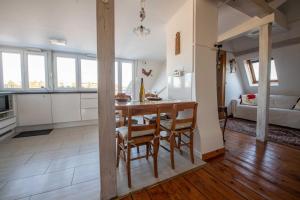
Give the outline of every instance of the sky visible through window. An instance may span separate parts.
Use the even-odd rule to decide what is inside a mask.
[[[28,55],[28,74],[29,84],[29,88],[44,88],[46,87],[45,82],[46,84],[45,77],[46,73],[45,72],[45,56],[41,55]]]
[[[4,88],[22,88],[21,69],[21,55],[18,53],[9,53],[3,52],[2,55],[3,75]]]
[[[278,80],[276,68],[275,63],[275,62],[272,58],[271,63],[271,69],[270,80]],[[252,64],[255,76],[257,81],[259,80],[259,62],[252,62]]]
[[[97,88],[97,62],[98,61],[94,60],[81,59],[81,87],[84,88]]]
[[[76,88],[76,65],[75,58],[57,57],[57,86],[60,88]]]
[[[132,84],[133,76],[132,78],[133,71],[133,67],[132,63],[130,63],[122,62],[122,92],[123,92],[127,94],[131,95],[132,91],[132,86],[133,88]]]
[[[22,72],[21,53],[16,52],[2,52],[3,78],[4,88],[10,89],[13,88],[20,89],[24,88],[22,85]],[[47,73],[46,56],[41,54],[24,54],[28,57],[25,57],[27,69],[25,75],[28,76],[28,85],[27,83],[29,89],[38,89],[47,87],[46,83],[48,74]],[[77,58],[71,57],[59,56],[55,57],[56,67],[56,73],[54,78],[57,88],[68,88],[73,89],[77,88]],[[133,74],[134,66],[132,62],[120,61],[115,61],[115,93],[122,92],[132,96],[133,84]],[[97,88],[97,61],[90,59],[79,59],[80,69],[80,88],[95,89]]]
[[[118,77],[118,62],[115,62],[115,93],[116,95],[119,91],[118,84],[119,86],[118,81],[119,83],[118,79],[119,75]]]

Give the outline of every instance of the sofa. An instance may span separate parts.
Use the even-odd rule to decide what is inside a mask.
[[[298,110],[293,109],[294,106],[297,102],[299,98],[298,96],[271,95],[270,95],[270,102],[269,119],[269,123],[271,124],[288,127],[298,129],[300,129],[300,111]],[[232,113],[235,118],[248,119],[246,120],[256,121],[257,117],[257,106],[249,105],[245,105],[241,104],[241,99],[231,100],[231,109]]]

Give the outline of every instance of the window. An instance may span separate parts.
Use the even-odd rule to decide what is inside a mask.
[[[133,77],[134,67],[133,62],[119,60],[115,62],[115,93],[121,92],[129,95],[133,95],[134,87],[134,81]]]
[[[3,80],[3,84],[4,88],[8,88],[12,89],[15,88],[22,88],[22,79],[21,60],[21,54],[19,53],[14,53],[2,52],[2,62]]]
[[[130,95],[132,94],[133,84],[133,64],[131,63],[126,62],[122,62],[122,92]]]
[[[28,84],[29,88],[34,89],[41,88],[45,88],[46,86],[46,72],[45,61],[45,57],[44,55],[28,54],[27,60],[28,59],[27,63],[28,69]]]
[[[248,79],[249,79],[250,83],[254,84],[258,84],[259,78],[259,61],[257,60],[247,60],[246,63]],[[271,66],[270,81],[273,82],[278,82],[278,80],[276,68],[274,59],[272,59],[271,62]]]
[[[82,88],[93,89],[97,88],[97,61],[95,60],[81,59],[81,64],[80,62],[81,70],[81,86]]]
[[[56,57],[56,83],[58,88],[76,88],[76,60],[75,58],[63,57]]]
[[[117,94],[120,90],[119,86],[119,82],[118,79],[119,81],[119,76],[118,71],[119,73],[118,67],[119,69],[118,64],[118,62],[115,62],[115,94]]]

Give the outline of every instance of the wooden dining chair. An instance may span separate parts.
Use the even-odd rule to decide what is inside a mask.
[[[177,147],[180,151],[181,154],[182,152],[181,146],[185,146],[189,147],[190,155],[191,162],[194,163],[193,142],[194,129],[195,129],[197,113],[197,103],[193,102],[189,102],[185,103],[178,103],[173,105],[171,113],[171,119],[165,120],[160,120],[160,129],[166,132],[166,135],[161,134],[161,140],[167,140],[170,144],[170,157],[172,169],[175,169],[174,151]],[[169,107],[163,106],[158,107],[158,112],[168,112]],[[187,111],[190,110],[191,112],[189,116],[182,116],[179,112]],[[182,138],[183,135],[188,141],[184,141]],[[177,142],[175,141],[177,137]]]
[[[158,114],[158,108],[152,105],[143,105],[145,106],[130,107],[128,110],[128,126],[123,126],[117,129],[117,167],[119,166],[120,154],[122,151],[126,156],[126,164],[128,180],[128,187],[131,188],[131,161],[144,158],[148,160],[149,156],[153,156],[154,168],[154,175],[157,179],[158,176],[157,161],[159,145],[159,126],[160,120],[158,117],[155,124],[133,124],[133,120],[132,117],[137,116],[141,116],[151,114]],[[132,148],[141,146],[146,146],[146,154],[141,156],[139,155],[133,158],[131,156],[131,152]]]

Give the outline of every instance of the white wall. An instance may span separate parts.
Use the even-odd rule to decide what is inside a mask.
[[[167,83],[166,66],[165,62],[149,60],[138,60],[136,64],[136,98],[138,97],[140,86],[141,79],[142,77],[144,81],[144,85],[146,92],[158,92],[162,91],[163,92],[158,95],[162,98],[167,98]],[[147,76],[142,73],[142,72],[143,67],[147,72],[152,69],[152,71],[151,75],[147,77]]]
[[[274,58],[278,76],[279,82],[279,86],[271,86],[270,94],[274,94],[287,95],[296,96],[300,96],[300,77],[299,79],[300,71],[300,44],[293,45],[284,47],[272,50],[272,57]],[[241,71],[243,79],[243,83],[245,87],[245,92],[250,93],[257,93],[258,86],[250,86],[247,77],[245,67],[243,63],[244,60],[252,58],[258,58],[258,52],[247,54],[238,57],[238,61],[239,67]]]
[[[167,64],[168,86],[168,98],[171,99],[192,100],[192,89],[193,65],[193,37],[194,27],[193,23],[194,19],[193,10],[193,0],[187,0],[185,4],[179,9],[169,21],[166,26],[167,50],[166,54],[167,56]],[[175,40],[177,32],[180,32],[181,36],[181,41],[180,39],[181,47],[181,51],[179,55],[175,55]],[[176,70],[184,71],[185,76],[179,77],[173,77],[173,72]]]
[[[202,154],[219,149],[223,147],[222,134],[220,129],[217,111],[216,76],[216,51],[212,50],[217,39],[218,13],[216,4],[210,0],[188,0],[185,4],[171,19],[166,26],[167,38],[167,62],[168,86],[168,95],[177,97],[184,96],[179,99],[192,99],[198,102],[197,122],[198,134],[196,134],[194,140],[196,153]],[[176,32],[181,32],[181,54],[176,56],[175,53],[175,36]],[[184,70],[186,75],[179,78],[177,85],[181,86],[176,88],[172,75],[175,70]],[[175,96],[171,93],[177,93]],[[190,85],[190,87],[184,87]]]
[[[176,70],[183,70],[188,73],[193,71],[193,0],[187,0],[185,4],[180,8],[168,22],[166,26],[167,48],[167,75],[171,75]],[[175,40],[177,31],[181,33],[181,52],[179,55],[175,55]]]
[[[198,111],[197,124],[200,135],[200,148],[202,154],[214,151],[224,147],[218,118],[217,97],[216,68],[216,52],[213,48],[216,41],[217,41],[218,21],[218,14],[216,2],[209,0],[196,0],[195,3],[195,50],[195,96],[198,103]]]
[[[231,112],[231,108],[230,106],[231,100],[240,98],[238,97],[246,92],[244,92],[242,77],[239,67],[236,64],[236,72],[232,73],[230,73],[230,65],[229,63],[230,59],[234,58],[233,54],[231,53],[227,53],[226,60],[226,76],[225,95],[225,105],[228,106],[229,115]]]

